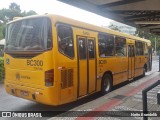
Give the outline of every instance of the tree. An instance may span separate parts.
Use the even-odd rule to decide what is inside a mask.
[[[28,11],[25,15],[25,16],[36,15],[37,13],[35,11],[32,10]]]
[[[9,9],[16,12],[21,13],[21,11],[20,6],[13,2],[13,3],[10,4]]]
[[[10,7],[7,9],[6,8],[0,9],[0,41],[3,37],[4,39],[5,33],[5,27],[6,23],[12,20],[13,20],[14,17],[22,17],[26,16],[33,15],[37,14],[35,11],[31,10],[27,12],[25,11],[22,12],[20,8],[20,5],[15,4],[17,3],[12,3],[8,6]]]
[[[4,38],[5,37],[4,33],[5,34],[4,32],[5,28],[5,24],[0,24],[0,40]]]
[[[135,35],[140,37],[146,39],[150,40],[152,45],[152,47],[155,51],[155,41],[156,43],[156,47],[158,52],[160,49],[160,39],[157,35],[149,33],[149,32],[142,30],[144,29],[136,28],[136,30]]]
[[[122,31],[118,28],[119,27],[113,24],[112,24],[107,27],[113,30],[115,30],[120,32]]]
[[[12,20],[13,20],[14,17],[22,17],[26,16],[33,15],[37,14],[35,11],[31,10],[27,12],[26,11],[22,12],[21,11],[20,6],[15,3],[11,3],[9,6],[9,9],[4,8],[0,10],[0,21],[3,21],[3,23],[6,23]]]

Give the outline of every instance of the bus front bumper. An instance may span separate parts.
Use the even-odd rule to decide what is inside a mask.
[[[34,88],[25,86],[23,86],[11,83],[5,83],[5,88],[8,94],[10,94],[14,96],[29,100],[37,102],[44,104],[50,105],[54,105],[55,106],[59,104],[54,102],[56,100],[52,100],[55,98],[52,96],[51,97],[49,90],[50,92],[50,90],[46,88],[45,90],[45,88],[41,89]],[[52,93],[53,95],[53,92]]]

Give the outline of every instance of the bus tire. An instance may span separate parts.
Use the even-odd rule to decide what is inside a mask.
[[[112,89],[112,78],[110,74],[105,74],[102,79],[101,90],[102,94],[109,93]]]

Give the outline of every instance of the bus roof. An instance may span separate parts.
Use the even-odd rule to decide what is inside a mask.
[[[57,22],[67,23],[71,25],[77,26],[83,28],[92,30],[106,33],[113,34],[119,36],[125,37],[127,38],[139,40],[147,42],[151,43],[150,42],[150,40],[149,40],[135,36],[124,33],[118,31],[112,30],[108,28],[107,30],[107,28],[103,28],[95,25],[93,25],[86,23],[75,20],[61,16],[57,15],[54,15],[54,19],[57,18],[56,21]]]
[[[59,15],[51,14],[47,14],[43,15],[34,15],[20,18],[12,21],[7,24],[9,24],[13,22],[18,21],[25,19],[35,18],[40,17],[47,17],[51,19],[52,19],[52,20],[54,23],[55,25],[58,21],[59,22],[71,25],[82,28],[95,31],[107,33],[119,36],[124,37],[131,39],[134,39],[147,42],[149,44],[151,43],[150,40],[149,40],[135,36],[124,33],[109,29],[100,27],[98,26],[83,22],[75,20],[65,17]]]

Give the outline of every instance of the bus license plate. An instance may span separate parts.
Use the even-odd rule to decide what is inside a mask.
[[[20,94],[23,96],[28,96],[30,94],[26,91],[20,91]]]

